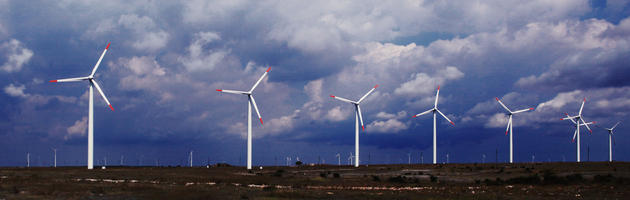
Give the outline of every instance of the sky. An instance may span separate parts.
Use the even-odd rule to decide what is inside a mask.
[[[582,100],[586,98],[583,114],[586,121],[596,121],[592,135],[583,128],[581,132],[582,160],[603,161],[608,159],[608,137],[604,128],[622,122],[615,130],[614,160],[630,161],[630,141],[630,79],[630,2],[621,0],[514,1],[510,0],[464,1],[437,0],[369,1],[240,1],[152,1],[96,1],[92,0],[28,1],[0,0],[0,166],[25,166],[27,153],[31,155],[31,166],[51,166],[53,158],[53,149],[57,149],[58,165],[86,165],[87,153],[88,83],[49,83],[53,79],[88,76],[107,43],[112,43],[95,76],[116,111],[111,111],[96,92],[94,106],[95,164],[156,165],[185,165],[191,150],[195,166],[221,162],[245,166],[247,99],[243,96],[219,93],[215,89],[248,90],[269,66],[272,70],[253,93],[265,124],[261,126],[253,115],[253,165],[285,165],[287,157],[309,163],[337,164],[337,152],[343,164],[354,149],[354,107],[328,97],[334,95],[356,100],[378,83],[379,88],[360,104],[366,129],[360,133],[361,164],[407,163],[410,156],[413,163],[432,161],[432,116],[411,117],[432,107],[437,86],[441,86],[439,108],[455,123],[454,127],[439,117],[437,123],[437,161],[462,163],[505,162],[509,159],[509,137],[505,135],[507,115],[494,98],[499,98],[513,110],[533,107],[534,111],[514,115],[514,162],[576,161],[576,144],[571,141],[575,129],[569,121],[561,121],[564,113],[577,114]]]

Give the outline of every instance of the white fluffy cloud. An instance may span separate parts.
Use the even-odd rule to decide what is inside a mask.
[[[451,66],[448,66],[444,69],[439,71],[432,76],[430,76],[424,73],[418,73],[412,76],[411,80],[401,84],[400,86],[394,90],[394,94],[401,95],[413,95],[411,96],[425,95],[435,91],[431,88],[435,86],[445,82],[448,80],[455,80],[460,78],[465,75],[455,67]],[[426,87],[427,85],[432,87]]]
[[[9,84],[8,86],[4,87],[4,92],[10,96],[15,97],[21,97],[23,98],[28,96],[28,95],[24,93],[25,87],[24,85],[17,85]]]
[[[0,55],[6,58],[5,62],[0,66],[0,70],[1,69],[6,72],[15,72],[20,71],[25,64],[29,61],[34,54],[31,50],[27,48],[19,41],[15,39],[10,40],[0,44]]]
[[[88,121],[87,117],[83,117],[81,120],[77,120],[73,125],[67,128],[67,133],[64,137],[66,140],[76,136],[85,136],[87,131]]]
[[[409,118],[408,114],[404,110],[394,114],[383,112],[376,113],[376,117],[383,120],[376,120],[371,123],[367,125],[367,130],[371,132],[380,133],[396,133],[408,129],[410,121],[406,119],[406,122],[401,122],[401,119]]]
[[[204,50],[205,45],[221,39],[221,38],[217,33],[213,32],[200,32],[195,34],[194,41],[188,46],[187,50],[188,55],[180,57],[179,60],[182,64],[188,71],[192,71],[213,70],[218,66],[227,62],[231,62],[229,57],[230,51],[229,49],[224,49]]]

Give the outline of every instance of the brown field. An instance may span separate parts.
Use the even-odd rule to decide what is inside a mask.
[[[610,164],[605,162],[585,163],[486,164],[408,165],[373,165],[356,168],[348,166],[332,166],[270,167],[248,171],[241,167],[220,166],[191,168],[145,167],[110,167],[105,170],[100,169],[88,170],[83,167],[35,168],[0,168],[0,199],[627,199],[630,194],[630,163],[618,162]]]

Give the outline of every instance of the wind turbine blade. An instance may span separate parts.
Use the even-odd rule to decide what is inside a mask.
[[[90,79],[87,77],[79,77],[75,78],[69,78],[63,79],[51,80],[48,82],[74,82],[79,81],[86,80]]]
[[[509,112],[511,113],[513,112],[509,109],[508,108],[506,105],[504,105],[502,101],[497,97],[495,97],[496,101],[505,109]]]
[[[512,121],[511,118],[512,120],[512,115],[510,115],[508,119],[508,122],[507,127],[505,133],[505,135],[507,135],[509,131],[510,126],[511,126]]]
[[[438,101],[439,97],[439,93],[440,87],[438,84],[436,95],[435,101],[434,108],[437,108]]]
[[[561,120],[565,120],[568,119],[572,121],[570,122],[574,122],[572,123],[577,124],[575,120],[573,119],[577,117],[576,116],[570,117],[568,113],[566,113],[564,114],[568,117],[564,118],[561,118]]]
[[[105,101],[108,105],[113,112],[114,110],[114,109],[106,97],[99,85],[95,80],[91,79],[90,80],[90,81],[95,87]]]
[[[230,90],[226,90],[218,89],[215,91],[227,93],[240,94],[247,94],[249,93],[244,91]]]
[[[270,71],[271,67],[270,66],[267,70],[259,79],[254,85],[249,92],[251,93],[259,84],[264,78],[268,73]]]
[[[577,128],[574,132],[574,134],[573,138],[571,142],[574,142],[577,134]]]
[[[355,102],[348,99],[332,95],[330,95],[332,98],[342,101],[354,104],[359,104]]]
[[[513,112],[513,114],[524,112],[529,111],[535,109],[533,108],[527,108],[529,109],[524,109]]]
[[[413,118],[423,115],[430,113],[432,111],[434,111],[433,107],[432,109],[430,109],[421,113],[414,115]]]
[[[611,129],[612,130],[621,122],[617,122]]]
[[[611,133],[611,137],[613,141],[613,145],[617,146],[616,145],[616,143],[615,138],[613,133],[611,131],[610,135]]]
[[[263,121],[261,116],[257,107],[257,105],[253,97],[253,95],[249,95],[249,97],[257,114],[261,123],[262,126],[263,122]]]
[[[363,130],[364,132],[365,130],[362,118],[361,110],[359,105],[357,103],[356,107],[357,113],[359,117],[360,123]]]
[[[104,56],[108,50],[110,44],[109,42],[107,46],[104,50],[102,54],[99,59],[95,65],[91,74],[89,75],[92,76],[93,76],[98,68]]]
[[[436,111],[448,121],[453,125],[454,125],[454,122],[453,122],[440,111],[438,110],[440,109],[436,109]]]
[[[363,100],[375,90],[379,85],[375,85],[373,88],[362,97],[357,101],[359,103]]]
[[[578,116],[581,116],[585,101],[587,100],[584,98],[580,108]]]
[[[592,132],[592,131],[588,125],[588,123],[586,123],[581,117],[580,120],[586,127],[589,131],[591,134]],[[589,122],[592,123],[596,123],[594,122]]]

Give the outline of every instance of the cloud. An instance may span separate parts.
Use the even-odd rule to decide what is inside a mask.
[[[626,65],[630,60],[626,55],[630,52],[630,40],[626,37],[617,37],[618,32],[623,32],[626,25],[620,24],[616,26],[606,21],[592,19],[578,22],[572,21],[555,24],[545,23],[532,23],[524,30],[520,31],[517,35],[528,35],[528,38],[544,38],[554,45],[553,49],[567,51],[553,62],[547,70],[538,75],[532,75],[521,78],[515,83],[516,86],[527,89],[535,88],[539,90],[554,92],[610,86],[624,86],[629,84],[623,77],[630,72]]]
[[[396,119],[388,119],[390,120],[382,121],[375,121],[371,123],[368,125],[368,129],[370,132],[385,133],[396,133],[408,129],[408,125]]]
[[[444,69],[439,71],[432,76],[430,76],[424,73],[417,73],[410,81],[403,83],[399,87],[394,90],[394,94],[401,95],[410,95],[415,96],[423,94],[427,94],[435,90],[429,90],[425,85],[434,86],[441,84],[447,81],[445,80],[455,80],[460,78],[465,75],[455,67],[451,66],[448,66]]]
[[[409,117],[406,111],[401,111],[395,114],[383,112],[376,113],[376,117],[384,120],[376,120],[371,123],[367,125],[367,129],[371,132],[380,133],[395,133],[403,131],[409,128],[410,121],[408,120],[404,123],[399,120],[404,119],[408,119]]]
[[[85,136],[87,131],[88,121],[87,117],[83,117],[81,120],[77,120],[73,125],[67,128],[67,133],[64,137],[65,140],[67,140],[73,137],[78,136]]]
[[[204,46],[208,44],[221,39],[221,38],[217,33],[213,32],[200,32],[195,34],[195,38],[193,42],[187,47],[188,55],[186,56],[179,57],[179,60],[185,68],[189,71],[193,71],[212,70],[226,62],[231,62],[229,57],[230,51],[229,49],[221,49],[209,50],[205,51]]]
[[[349,115],[350,117],[351,112],[341,109],[341,106],[336,106],[329,110],[325,116],[325,119],[335,122],[336,121],[340,121],[345,120]]]
[[[15,97],[19,97],[24,98],[28,96],[29,95],[24,93],[25,87],[24,85],[17,85],[9,84],[9,85],[4,87],[4,92],[10,96]]]
[[[103,19],[97,24],[84,33],[83,37],[91,39],[102,38],[106,36],[109,38],[117,36],[121,37],[125,39],[124,43],[139,51],[146,52],[155,52],[165,47],[170,39],[170,34],[156,24],[152,18],[148,16],[143,16],[136,14],[124,14],[119,16],[117,20],[110,18]]]
[[[6,72],[15,72],[20,71],[25,64],[28,63],[31,58],[34,54],[31,50],[27,48],[19,41],[15,39],[12,39],[8,41],[0,44],[0,53],[7,57],[5,61],[0,68]]]

